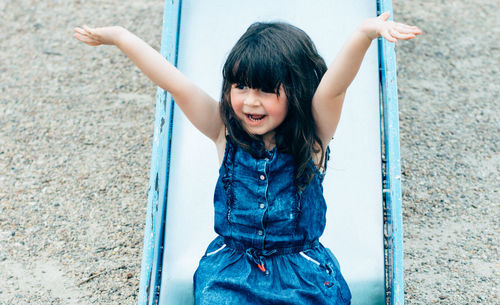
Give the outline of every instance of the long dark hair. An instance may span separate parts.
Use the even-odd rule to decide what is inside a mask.
[[[279,88],[283,86],[288,102],[287,117],[275,130],[275,140],[278,151],[291,154],[295,162],[295,183],[301,189],[310,182],[314,175],[313,169],[308,165],[314,153],[321,152],[320,165],[324,162],[324,151],[321,139],[317,136],[316,127],[312,112],[312,98],[327,68],[326,64],[317,51],[313,43],[307,34],[298,28],[286,23],[277,22],[273,23],[254,23],[249,27],[230,52],[223,68],[223,84],[220,111],[222,119],[232,139],[246,150],[252,152],[251,141],[261,142],[264,148],[261,136],[248,134],[244,129],[235,114],[231,106],[230,93],[232,84],[239,84],[269,92],[275,92],[279,95]]]

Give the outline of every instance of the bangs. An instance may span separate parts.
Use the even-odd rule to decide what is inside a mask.
[[[273,92],[278,93],[281,85],[286,83],[287,68],[281,56],[275,56],[280,53],[274,50],[264,41],[257,42],[252,38],[238,49],[233,52],[226,62],[223,72],[223,76],[226,81],[231,84],[245,85],[250,88],[263,90],[265,92]]]

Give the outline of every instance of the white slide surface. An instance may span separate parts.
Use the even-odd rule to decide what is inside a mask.
[[[384,267],[380,119],[378,62],[377,45],[374,41],[368,50],[359,72],[347,92],[341,119],[334,138],[330,144],[331,155],[324,183],[325,196],[328,208],[326,230],[320,241],[333,252],[340,262],[341,270],[349,285],[353,295],[352,304],[385,304]],[[320,54],[329,65],[342,46],[363,19],[376,16],[376,0],[332,1],[233,1],[227,0],[205,1],[182,0],[178,56],[178,68],[215,99],[219,101],[222,82],[222,67],[229,51],[250,24],[256,21],[286,21],[301,28],[312,38]],[[159,304],[193,304],[192,287],[192,278],[199,261],[210,241],[216,236],[213,227],[213,194],[218,175],[219,165],[215,145],[197,131],[176,105],[173,123],[172,145],[166,216],[165,242]]]

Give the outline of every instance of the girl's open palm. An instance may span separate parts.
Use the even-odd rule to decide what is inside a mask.
[[[416,26],[411,26],[401,23],[395,22],[391,20],[387,21],[390,16],[390,12],[385,12],[379,16],[375,18],[371,18],[366,20],[360,25],[359,30],[365,33],[372,40],[376,38],[381,36],[387,40],[391,42],[395,42],[398,40],[407,40],[415,38],[417,34],[418,35],[423,32]]]
[[[114,45],[117,38],[124,29],[118,26],[107,27],[95,28],[90,28],[84,25],[84,26],[75,28],[73,36],[77,39],[91,46],[98,46],[103,44],[108,45]]]

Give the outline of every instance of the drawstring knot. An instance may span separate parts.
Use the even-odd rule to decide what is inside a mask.
[[[266,272],[267,271],[265,267],[265,257],[271,256],[272,255],[278,251],[275,249],[268,251],[264,250],[257,253],[256,249],[252,248],[248,248],[245,252],[248,257],[252,259],[252,260],[262,272]]]

